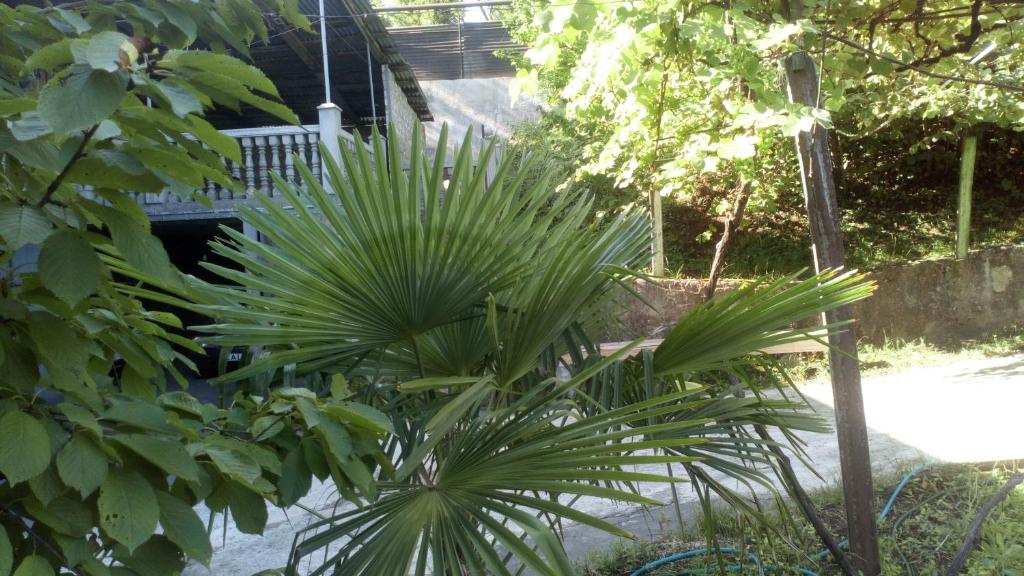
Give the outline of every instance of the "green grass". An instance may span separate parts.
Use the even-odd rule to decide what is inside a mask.
[[[1004,482],[1013,466],[999,466],[987,470],[967,465],[944,465],[926,469],[911,480],[897,498],[888,516],[878,524],[884,576],[936,575],[945,569],[963,540],[976,511]],[[771,574],[796,574],[797,565],[823,576],[839,575],[839,570],[828,560],[814,557],[822,547],[811,527],[793,509],[794,523],[783,522],[778,511],[770,514],[771,529],[750,524],[721,509],[712,516],[719,546],[729,546],[756,553]],[[965,572],[968,576],[1007,576],[1024,574],[1024,485],[1020,485],[995,510],[984,525],[981,544],[970,557]],[[580,564],[582,576],[627,576],[648,562],[679,551],[708,546],[701,525],[707,521],[699,521],[696,526],[662,541],[619,544],[594,554]],[[833,488],[815,492],[812,496],[825,522],[838,539],[843,537],[845,529],[841,492]],[[674,576],[691,569],[708,569],[711,574],[718,573],[716,559],[712,556],[674,563],[650,572],[648,576]],[[898,476],[876,478],[876,509],[880,509],[898,481]],[[731,574],[758,574],[756,569],[748,568]],[[727,564],[734,558],[722,558]]]
[[[880,345],[861,345],[858,350],[863,376],[877,376],[904,371],[915,368],[941,366],[965,361],[1006,356],[1024,351],[1024,333],[1016,332],[996,335],[985,339],[964,341],[953,347],[940,347],[920,340],[911,342],[892,340]],[[792,374],[795,379],[813,381],[827,378],[828,360],[825,353],[803,354],[793,366]]]

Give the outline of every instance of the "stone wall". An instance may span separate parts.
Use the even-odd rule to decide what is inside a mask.
[[[873,297],[857,305],[855,315],[859,322],[859,332],[866,340],[878,343],[888,339],[914,340],[919,338],[937,344],[949,344],[969,339],[975,339],[1024,326],[1024,245],[973,251],[963,262],[951,258],[924,261],[889,267],[870,274],[879,286]]]
[[[941,346],[1024,327],[1024,245],[974,251],[963,262],[951,258],[922,261],[880,269],[868,274],[878,285],[875,295],[855,306],[859,335],[867,342],[882,343],[887,339],[912,340],[922,339]],[[638,302],[630,301],[619,316],[619,325],[609,327],[603,337],[608,340],[622,340],[644,336],[659,337],[686,312],[699,303],[703,280],[665,280],[656,285],[641,281],[636,288],[654,306],[653,310]],[[734,288],[741,281],[731,280],[720,283],[719,292]]]

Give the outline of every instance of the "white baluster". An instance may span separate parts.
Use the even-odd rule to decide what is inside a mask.
[[[295,179],[294,158],[293,159],[296,138],[297,139],[298,135],[285,134],[281,136],[284,148],[284,175],[286,182],[293,183]]]
[[[215,181],[211,179],[207,179],[206,182],[205,195],[211,200],[216,200],[218,196],[217,190],[218,186]],[[203,144],[203,149],[209,150],[209,147]]]
[[[269,141],[271,162],[271,169],[276,175],[281,175],[280,142],[281,138],[275,134],[268,137]],[[272,181],[268,190],[268,194],[273,196],[274,194]]]
[[[310,163],[311,171],[318,180],[321,179],[321,171],[320,154],[318,140],[318,134],[314,133],[310,133],[306,136],[309,142],[310,156]]]
[[[236,182],[241,180],[241,167],[238,163],[234,161],[230,161],[230,164],[232,177]],[[223,198],[230,199],[234,197],[234,195],[232,191],[228,189],[224,189],[223,194]]]
[[[243,137],[241,140],[242,153],[245,170],[245,188],[247,193],[252,191],[255,187],[255,169],[252,152],[253,146],[253,139],[250,137]]]
[[[264,192],[268,192],[270,188],[269,183],[266,143],[267,137],[259,136],[255,138],[257,150],[260,190]]]

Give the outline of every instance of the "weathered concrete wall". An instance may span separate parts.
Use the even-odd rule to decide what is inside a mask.
[[[888,338],[908,340],[921,339],[938,344],[949,344],[968,339],[979,338],[1024,325],[1024,245],[971,252],[967,259],[960,261],[951,258],[924,261],[882,269],[870,275],[879,284],[875,296],[857,305],[855,315],[859,322],[859,333],[868,341],[881,342]]]
[[[417,117],[410,105],[404,93],[395,81],[393,73],[387,65],[381,66],[385,92],[387,122],[394,125],[400,137],[398,144],[402,154],[404,165],[408,167],[411,152],[413,127]]]
[[[461,142],[468,129],[472,128],[474,152],[478,152],[484,136],[508,139],[517,125],[536,120],[541,113],[541,105],[539,101],[520,96],[516,101],[512,100],[510,90],[511,78],[477,78],[470,79],[421,81],[420,84],[435,120],[424,125],[427,148],[432,154],[435,150],[442,125],[447,122],[449,128],[448,145],[448,166],[452,163],[453,142]]]
[[[855,306],[858,333],[868,342],[881,343],[887,339],[922,340],[941,345],[989,336],[995,333],[1024,327],[1024,245],[975,251],[963,262],[951,258],[922,261],[884,268],[868,275],[879,284],[875,295]],[[620,325],[607,328],[605,339],[620,340],[645,336],[659,337],[686,312],[699,303],[703,280],[665,280],[658,286],[642,281],[636,288],[654,306],[653,310],[637,302],[630,302],[619,316]],[[732,289],[740,282],[734,280],[721,283],[719,291]]]

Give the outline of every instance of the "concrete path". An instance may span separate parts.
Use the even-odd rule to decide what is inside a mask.
[[[921,461],[982,461],[1024,459],[1024,412],[1024,354],[1010,357],[971,361],[932,368],[921,368],[864,381],[864,392],[873,464],[877,471],[894,471]],[[296,530],[307,525],[315,517],[294,507],[287,512],[273,510],[264,536],[240,535],[229,529],[225,546],[220,546],[219,528],[214,531],[217,548],[210,569],[194,566],[186,570],[185,576],[250,576],[258,571],[284,565]],[[594,498],[582,498],[573,506],[633,531],[640,538],[650,539],[675,529],[674,511],[667,506],[651,509],[612,503]],[[822,479],[800,466],[797,471],[808,489],[837,484],[840,476],[836,439],[833,434],[805,434],[808,453]],[[578,558],[610,544],[614,538],[588,527],[567,525],[565,544],[571,557]],[[817,411],[829,421],[833,421],[831,390],[826,383],[813,383],[801,387]],[[333,499],[331,487],[320,485],[302,502],[329,514]],[[687,484],[678,486],[686,522],[697,517],[696,497]],[[661,484],[643,485],[644,494],[666,502],[671,500],[670,488]],[[640,468],[664,474],[664,465]]]

